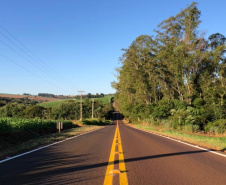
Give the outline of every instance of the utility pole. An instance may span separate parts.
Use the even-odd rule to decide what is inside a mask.
[[[80,119],[82,122],[82,93],[86,91],[78,91],[80,94],[81,99],[80,106]]]
[[[94,109],[94,99],[92,99],[92,117],[93,119]]]

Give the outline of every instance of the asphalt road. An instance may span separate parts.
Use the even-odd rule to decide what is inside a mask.
[[[141,184],[150,185],[152,184],[157,185],[169,184],[178,185],[186,184],[211,185],[226,185],[226,158],[198,149],[158,136],[131,128],[119,121],[119,129],[121,138],[121,142],[128,181],[128,184],[141,185]],[[26,185],[40,184],[44,185],[69,184],[80,184],[88,185],[103,184],[105,179],[106,171],[108,165],[110,152],[112,147],[112,143],[116,129],[116,124],[98,130],[75,138],[49,147],[0,164],[0,184],[17,185],[21,184]],[[113,174],[113,184],[119,184],[119,174]],[[116,156],[113,167],[117,168],[121,162]]]

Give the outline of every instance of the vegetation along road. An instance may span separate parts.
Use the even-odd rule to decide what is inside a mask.
[[[115,114],[113,124],[92,132],[87,133],[28,154],[0,163],[0,169],[1,173],[0,180],[0,185],[9,184],[66,184],[160,184],[214,184],[223,185],[226,181],[226,159],[225,154],[218,152],[221,156],[208,151],[200,149],[156,135],[135,129],[124,124],[121,120],[120,114]]]

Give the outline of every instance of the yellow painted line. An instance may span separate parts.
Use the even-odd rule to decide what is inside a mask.
[[[114,162],[115,156],[114,151],[115,153],[115,146],[117,133],[117,129],[116,129],[112,145],[110,155],[108,164],[105,177],[104,184],[105,185],[112,185],[113,177],[113,175],[109,172],[113,171],[114,167]]]
[[[109,160],[106,172],[104,183],[104,185],[112,185],[113,181],[113,174],[115,173],[119,173],[119,184],[122,185],[128,185],[128,181],[127,176],[125,165],[123,152],[122,147],[120,134],[118,125],[118,121],[117,119],[117,124],[115,133],[111,149]],[[115,155],[119,155],[119,169],[114,169],[114,165]],[[115,152],[115,146],[118,146],[118,152]],[[117,138],[118,142],[116,144],[116,140]]]
[[[119,177],[120,185],[127,185],[128,183],[127,175],[126,170],[124,159],[123,151],[122,147],[120,134],[118,124],[117,122],[118,134],[118,140],[119,146],[118,144],[119,158],[119,169],[121,173],[120,172]]]

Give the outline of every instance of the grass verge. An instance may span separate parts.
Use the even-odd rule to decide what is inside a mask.
[[[31,139],[29,140],[16,145],[8,148],[4,150],[0,151],[0,159],[4,159],[4,158],[8,157],[24,152],[31,150],[38,147],[53,143],[57,141],[63,140],[70,137],[74,136],[90,131],[95,130],[102,127],[95,125],[91,125],[93,126],[84,126],[70,129],[61,131],[61,133],[57,133],[45,135],[37,138]]]
[[[193,144],[207,148],[216,150],[226,152],[226,137],[214,137],[199,135],[189,134],[176,131],[168,129],[161,129],[157,127],[150,125],[132,124],[128,124],[136,128],[138,128],[144,130],[150,131],[154,133],[160,134],[166,136],[180,140]]]

